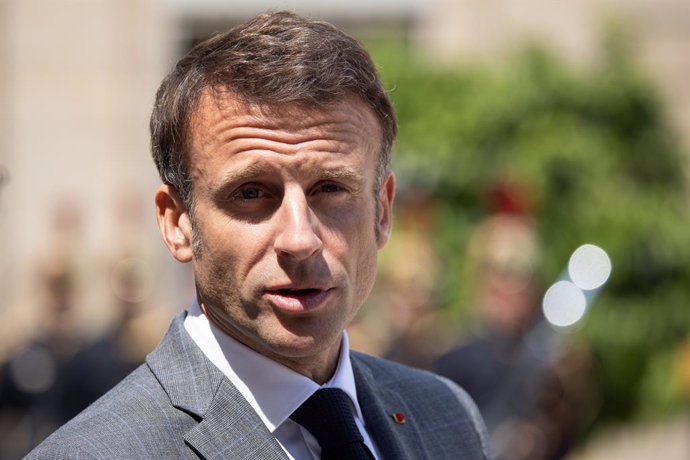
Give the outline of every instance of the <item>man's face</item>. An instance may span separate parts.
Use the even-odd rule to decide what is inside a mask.
[[[199,241],[197,250],[191,251],[192,234],[187,211],[181,208],[172,240],[177,236],[181,245],[171,241],[162,227],[166,242],[178,260],[193,262],[199,299],[206,314],[223,331],[255,350],[316,379],[329,376],[319,375],[325,369],[331,372],[339,350],[341,332],[353,318],[371,290],[375,278],[377,251],[386,243],[390,229],[394,181],[391,175],[385,177],[379,193],[375,194],[380,134],[377,121],[370,109],[355,98],[320,110],[308,110],[295,106],[269,111],[237,102],[229,96],[216,97],[209,91],[202,98],[191,124],[190,173],[193,181],[195,230]],[[166,222],[161,216],[161,191],[171,190],[163,186],[158,194],[159,221]]]

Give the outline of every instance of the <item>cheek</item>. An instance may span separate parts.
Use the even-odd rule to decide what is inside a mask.
[[[358,307],[364,302],[369,295],[373,287],[376,275],[377,267],[377,252],[373,252],[368,254],[360,260],[357,275],[356,292]]]
[[[217,216],[198,221],[202,224],[197,227],[197,233],[199,241],[199,253],[194,259],[195,276],[209,288],[214,286],[218,289],[222,287],[236,286],[243,269],[243,260],[251,246],[250,242],[251,238],[239,238],[234,235],[241,234]]]
[[[194,260],[194,274],[198,288],[205,297],[209,297],[216,303],[226,303],[228,292],[236,292],[235,269],[235,263],[231,258],[225,257],[217,251],[210,250],[206,245],[202,245],[202,250],[200,256]]]
[[[347,245],[354,247],[362,247],[368,244],[370,240],[376,243],[377,223],[376,217],[379,213],[377,202],[373,200],[373,196],[361,196],[341,206],[331,208],[322,214],[322,222],[326,228],[335,233],[341,234]]]
[[[365,260],[370,257],[372,252],[376,254],[377,250],[375,228],[373,222],[373,210],[371,215],[361,213],[342,213],[336,217],[332,217],[322,222],[324,226],[324,245],[330,253],[339,259],[345,261],[349,268],[358,270]]]
[[[357,307],[364,301],[369,294],[373,286],[377,268],[378,247],[373,225],[373,220],[360,217],[351,221],[354,225],[349,226],[347,233],[341,235],[343,239],[341,246],[341,256],[348,268]]]

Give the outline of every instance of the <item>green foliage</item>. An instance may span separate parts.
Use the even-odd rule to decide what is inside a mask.
[[[462,256],[470,227],[487,212],[485,194],[497,181],[508,178],[527,187],[534,202],[534,213],[545,250],[540,277],[546,284],[555,280],[564,269],[573,250],[585,242],[602,246],[612,258],[614,270],[607,288],[594,305],[581,332],[598,362],[603,405],[599,420],[624,419],[641,414],[661,413],[683,401],[683,393],[662,377],[676,348],[690,330],[690,239],[684,155],[664,119],[662,104],[652,85],[633,64],[624,47],[613,40],[599,68],[575,71],[541,49],[526,49],[500,68],[476,66],[443,70],[427,68],[402,50],[383,49],[376,57],[399,114],[400,132],[393,161],[404,193],[413,193],[417,184],[433,190],[439,212],[435,240],[444,270],[439,285],[440,305],[457,315],[464,314],[468,300]]]

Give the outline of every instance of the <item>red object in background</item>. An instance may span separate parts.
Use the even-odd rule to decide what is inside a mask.
[[[526,216],[532,214],[532,204],[527,187],[513,181],[503,180],[496,183],[489,188],[488,195],[488,205],[490,213],[508,213]]]

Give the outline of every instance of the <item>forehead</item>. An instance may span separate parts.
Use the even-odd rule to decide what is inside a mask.
[[[210,142],[232,140],[232,132],[236,133],[244,128],[261,129],[267,136],[271,137],[271,131],[279,132],[282,138],[297,145],[304,140],[326,133],[336,139],[349,137],[378,152],[383,144],[380,124],[373,111],[360,98],[353,95],[326,105],[296,103],[272,105],[247,103],[241,100],[230,91],[206,89],[202,93],[188,123],[188,136],[191,152],[199,152],[200,148]]]

